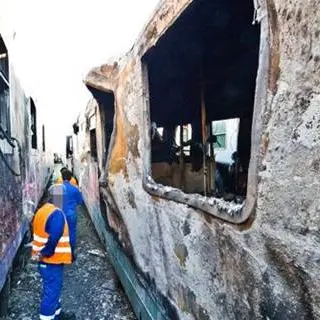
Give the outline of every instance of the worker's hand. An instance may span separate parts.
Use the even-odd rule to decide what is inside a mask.
[[[41,253],[39,253],[37,254],[32,256],[31,259],[32,261],[36,262],[40,262],[42,258],[42,257]]]

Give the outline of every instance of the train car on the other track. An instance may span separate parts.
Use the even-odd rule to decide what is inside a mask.
[[[26,95],[15,73],[14,64],[10,59],[10,46],[0,34],[0,293],[0,315],[6,312],[8,295],[10,284],[10,275],[15,259],[18,255],[18,250],[23,247],[23,240],[28,230],[35,209],[49,180],[53,167],[53,155],[47,149],[45,135],[46,136],[43,110],[37,106],[36,100]]]

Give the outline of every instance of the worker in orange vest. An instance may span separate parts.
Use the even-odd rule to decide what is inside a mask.
[[[65,167],[61,168],[60,172],[61,174],[57,180],[56,183],[58,184],[62,184],[63,182],[63,180],[62,175],[63,171],[69,170]],[[78,187],[78,183],[76,179],[73,177],[71,177],[70,182],[73,185],[77,187]]]
[[[40,310],[40,320],[68,320],[76,319],[75,314],[68,314],[61,311],[61,305],[60,298],[62,289],[64,265],[71,264],[73,260],[69,234],[69,230],[65,215],[61,209],[63,205],[63,196],[64,194],[63,185],[55,185],[49,190],[49,194],[42,204],[34,216],[33,227],[32,260],[39,262],[39,270],[43,283],[43,289]]]

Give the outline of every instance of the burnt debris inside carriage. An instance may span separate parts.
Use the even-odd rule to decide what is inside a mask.
[[[97,102],[99,107],[99,111],[101,120],[101,126],[102,134],[101,136],[103,149],[102,156],[102,166],[105,167],[107,161],[107,157],[111,140],[112,134],[114,127],[114,116],[115,110],[114,108],[115,100],[113,92],[107,92],[101,91],[92,87],[88,87],[88,88]]]
[[[228,0],[220,1],[205,0],[193,2],[162,37],[154,48],[150,49],[143,58],[148,74],[150,104],[152,176],[155,181],[164,185],[179,188],[186,193],[197,193],[208,196],[222,197],[226,200],[236,200],[242,202],[246,194],[246,187],[251,145],[251,132],[254,102],[255,82],[258,65],[259,41],[259,29],[252,25],[253,10],[252,1],[240,2],[236,0]]]

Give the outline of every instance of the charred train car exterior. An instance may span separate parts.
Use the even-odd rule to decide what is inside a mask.
[[[50,154],[46,151],[45,140],[45,127],[43,123],[43,115],[32,98],[27,97],[16,76],[10,57],[10,45],[7,46],[0,35],[0,144],[0,284],[2,312],[5,312],[10,284],[10,271],[19,248],[28,229],[31,218],[52,171],[53,162]]]
[[[118,60],[94,69],[88,75],[84,82],[93,95],[85,114],[80,116],[74,126],[73,147],[69,141],[67,151],[73,159],[73,169],[79,180],[92,219],[101,238],[105,242],[117,271],[139,319],[320,319],[319,227],[320,155],[319,28],[319,0],[255,0],[253,5],[251,1],[219,0],[164,0],[158,7],[153,17],[130,52]],[[218,167],[227,182],[228,173],[218,161],[218,139],[223,140],[214,122],[232,118],[240,119],[236,153],[243,165],[225,192],[236,196],[217,197],[214,186]],[[195,159],[196,143],[189,149],[180,147],[186,142],[191,127],[191,140],[202,142],[204,156],[198,166]],[[175,137],[175,152],[161,144]],[[160,136],[160,147],[153,147],[156,134]],[[240,183],[240,175],[247,178]]]

